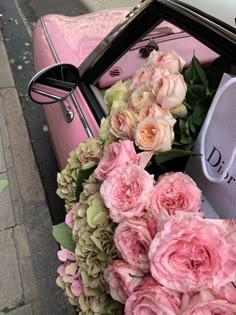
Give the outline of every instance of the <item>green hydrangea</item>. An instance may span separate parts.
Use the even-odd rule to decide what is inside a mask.
[[[88,140],[80,144],[75,150],[70,152],[68,160],[68,164],[66,165],[65,169],[60,172],[57,176],[57,180],[58,186],[57,193],[59,197],[65,200],[65,205],[66,211],[69,211],[76,202],[76,185],[78,177],[80,170],[89,168],[97,165],[103,154],[103,150],[102,142],[98,139],[93,138],[89,138]]]
[[[114,258],[118,257],[112,242],[115,225],[108,220],[108,210],[105,206],[99,193],[100,185],[98,181],[91,175],[84,185],[84,189],[80,196],[80,207],[77,212],[75,218],[73,232],[73,239],[75,243],[75,248],[76,260],[80,271],[83,288],[83,292],[79,299],[79,308],[81,309],[80,313],[84,315],[95,314],[101,315],[102,314],[107,297],[108,287],[103,276],[103,271],[107,266],[107,261],[108,257]],[[95,186],[97,190],[95,192]]]

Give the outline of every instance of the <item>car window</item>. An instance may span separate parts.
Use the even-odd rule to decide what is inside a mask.
[[[101,76],[97,83],[90,86],[106,112],[108,112],[103,100],[105,91],[114,84],[120,80],[124,81],[130,79],[135,74],[137,70],[143,66],[151,52],[154,50],[161,51],[171,51],[173,50],[179,54],[186,62],[185,67],[189,65],[194,55],[196,56],[202,65],[207,65],[217,58],[219,57],[219,55],[195,38],[173,24],[166,21],[163,21],[130,48],[128,52],[127,52]]]

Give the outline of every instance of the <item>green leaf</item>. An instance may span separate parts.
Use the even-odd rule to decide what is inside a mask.
[[[172,150],[164,152],[163,152],[156,154],[155,159],[158,164],[162,164],[169,161],[173,160],[177,158],[185,158],[187,157],[199,155],[200,154],[195,153],[191,151],[187,151],[178,149],[172,149]]]
[[[186,97],[186,99],[188,103],[191,107],[191,110],[193,110],[195,102],[201,98],[205,96],[205,94],[204,87],[201,85],[190,85],[187,90]]]
[[[195,68],[204,87],[205,92],[207,93],[208,89],[208,82],[204,71],[197,58],[194,55],[193,59],[193,63],[194,61]]]
[[[65,223],[60,223],[62,224],[54,225],[53,228],[53,235],[57,242],[62,246],[67,249],[74,252],[75,246],[72,239],[72,232],[68,225]]]
[[[0,180],[0,193],[4,191],[8,186],[9,184],[8,180],[2,179],[4,180]]]
[[[79,201],[80,195],[83,190],[83,184],[93,173],[97,166],[95,166],[88,169],[86,169],[79,171],[79,173],[76,184],[76,190],[75,192],[76,200]]]
[[[120,314],[118,315],[124,314],[124,305],[114,300],[109,296],[107,296],[104,304],[104,308],[102,312],[102,315],[113,315]]]
[[[213,89],[211,90],[216,90],[218,87],[222,77],[224,73],[226,73],[230,71],[230,69],[231,63],[224,58],[222,57],[220,57],[216,59],[206,68],[206,74],[209,84],[209,88]]]
[[[192,85],[203,85],[205,92],[207,92],[208,86],[207,78],[204,71],[197,58],[195,57],[197,56],[193,56],[192,60],[188,68],[185,70],[184,74],[184,78],[187,84],[191,86]]]

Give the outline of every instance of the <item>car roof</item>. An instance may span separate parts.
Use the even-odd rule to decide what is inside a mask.
[[[229,25],[234,28],[236,27],[235,18],[236,20],[236,0],[185,0],[177,1],[173,0],[173,2],[176,2],[186,4],[191,6],[203,12],[212,16]]]

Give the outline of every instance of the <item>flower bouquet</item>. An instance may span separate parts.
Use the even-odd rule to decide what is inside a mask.
[[[105,102],[109,110],[109,115],[102,121],[98,137],[89,139],[70,154],[66,168],[58,176],[58,195],[64,199],[67,212],[64,223],[53,227],[53,234],[62,247],[57,253],[61,264],[58,268],[57,284],[64,290],[71,304],[75,306],[79,314],[94,315],[124,314],[128,315],[181,314],[236,314],[236,292],[233,282],[236,276],[236,226],[233,220],[213,220],[205,218],[201,208],[201,191],[190,177],[182,172],[187,158],[193,154],[191,150],[212,100],[218,82],[209,80],[212,68],[216,67],[217,61],[207,69],[203,70],[195,56],[183,73],[184,61],[176,52],[156,52],[151,53],[144,66],[136,72],[132,79],[124,82],[119,81],[105,93]]]

